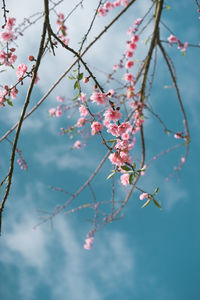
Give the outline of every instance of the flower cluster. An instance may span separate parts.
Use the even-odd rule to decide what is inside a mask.
[[[188,42],[182,43],[181,42],[176,36],[172,35],[171,34],[168,38],[169,46],[172,47],[172,44],[176,44],[178,45],[177,49],[184,53],[185,52],[186,52],[188,46]]]
[[[69,38],[67,36],[67,28],[65,24],[64,25],[65,19],[65,17],[63,13],[59,13],[58,16],[58,18],[56,22],[58,26],[59,35],[58,36],[62,42],[66,45],[70,44],[69,43]]]
[[[114,2],[108,1],[105,2],[98,10],[99,15],[102,16],[106,16],[108,12],[112,10],[113,8],[121,6],[125,6],[124,7],[128,5],[129,1],[130,0],[115,0]]]
[[[92,248],[92,244],[94,243],[94,237],[89,237],[85,239],[84,249],[89,250]]]

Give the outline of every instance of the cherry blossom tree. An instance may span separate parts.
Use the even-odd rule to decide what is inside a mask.
[[[73,38],[68,27],[68,19],[84,6],[84,1],[74,1],[74,6],[72,10],[60,10],[60,4],[68,1],[43,0],[43,11],[30,16],[25,16],[24,22],[19,23],[15,16],[10,14],[9,1],[2,0],[2,20],[0,61],[2,75],[0,97],[1,115],[6,107],[12,110],[18,110],[17,98],[23,97],[21,89],[24,84],[27,88],[26,96],[23,100],[23,105],[19,121],[1,135],[0,142],[6,141],[11,150],[6,173],[1,175],[0,232],[4,217],[4,208],[9,198],[14,170],[19,165],[22,170],[27,171],[29,162],[24,159],[23,151],[18,148],[19,138],[27,119],[42,109],[42,104],[62,81],[69,81],[74,90],[71,95],[61,90],[57,97],[55,107],[49,107],[48,113],[54,123],[56,118],[75,112],[76,120],[70,119],[60,130],[59,134],[72,137],[71,151],[75,150],[77,154],[85,147],[89,147],[89,140],[96,145],[103,146],[105,150],[102,160],[98,162],[93,172],[85,182],[78,190],[71,194],[63,205],[58,206],[38,224],[34,228],[44,223],[53,221],[56,215],[63,212],[67,215],[86,208],[93,211],[93,217],[91,229],[86,235],[84,248],[88,250],[92,247],[96,232],[109,223],[122,218],[124,209],[128,204],[129,200],[139,191],[139,196],[135,197],[135,201],[142,201],[142,208],[152,204],[162,210],[157,184],[152,190],[144,190],[140,185],[144,177],[148,177],[148,171],[154,161],[165,155],[168,161],[166,154],[180,147],[185,149],[184,155],[178,158],[179,162],[172,175],[181,170],[188,158],[190,139],[190,131],[181,91],[178,84],[176,72],[173,62],[173,55],[172,48],[181,55],[185,56],[189,48],[199,48],[198,41],[195,45],[189,41],[183,41],[179,39],[167,23],[167,12],[171,9],[165,0],[147,1],[145,15],[138,15],[134,20],[130,17],[138,0],[128,0],[96,1],[96,6],[88,28],[77,47],[72,46]],[[167,124],[162,120],[159,111],[155,110],[150,101],[155,82],[158,61],[166,66],[172,82],[171,88],[177,93],[173,100],[178,103],[183,122],[178,131],[170,126],[170,115]],[[130,24],[124,35],[126,39],[123,52],[118,54],[119,59],[113,66],[107,62],[108,70],[102,70],[100,65],[94,66],[86,56],[93,48],[96,43],[103,43],[102,37],[119,22],[123,22],[129,14]],[[73,53],[73,60],[69,63],[62,62],[66,69],[34,106],[31,101],[34,91],[40,83],[40,69],[44,60],[51,60],[61,47],[63,51]],[[149,151],[146,142],[145,131],[150,118],[161,127],[160,134],[173,137],[173,144],[163,151],[158,153],[148,161],[145,154]],[[23,38],[27,30],[33,28],[42,19],[43,24],[38,34],[39,44],[36,55],[29,53],[20,63],[16,64],[19,50],[18,41]],[[110,165],[104,184],[111,184],[111,198],[97,201],[92,185],[96,175],[107,161]],[[78,206],[74,200],[87,188],[91,196],[91,201],[87,201]],[[121,185],[127,191],[124,199],[116,200],[115,193],[116,185]],[[15,74],[16,79],[9,87],[4,80],[4,72]],[[95,24],[101,18],[104,23],[104,28],[91,38]],[[51,187],[55,191],[69,193],[60,187]],[[143,58],[137,59],[138,48],[143,51]],[[196,1],[197,18],[200,11],[200,4]],[[135,154],[135,146],[139,148],[140,154]],[[103,73],[105,81],[102,80]]]

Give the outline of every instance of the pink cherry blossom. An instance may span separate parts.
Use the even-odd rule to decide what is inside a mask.
[[[122,123],[118,128],[119,135],[121,135],[127,131],[130,127],[131,126],[129,122],[124,122],[126,123]]]
[[[124,76],[124,80],[126,81],[130,81],[130,82],[134,80],[133,74],[131,73],[126,73]]]
[[[64,20],[64,14],[60,12],[58,15],[58,18],[61,18],[59,19]]]
[[[113,89],[109,89],[107,95],[111,97],[114,97],[112,96],[116,93],[115,92]]]
[[[143,18],[138,18],[134,21],[133,26],[137,26],[141,23],[142,19]]]
[[[149,194],[147,193],[142,193],[139,198],[141,199],[139,200],[144,200],[144,199],[149,197]]]
[[[122,151],[126,151],[127,153],[128,149],[128,144],[129,144],[128,140],[119,140],[117,144],[115,146],[116,151],[117,149]]]
[[[114,6],[113,5],[110,1],[106,1],[104,4],[103,8],[109,11],[113,9]]]
[[[87,121],[87,119],[83,117],[81,119],[80,117],[77,121],[76,126],[79,127],[83,127],[84,125]]]
[[[90,98],[91,100],[99,105],[102,105],[107,103],[108,99],[109,98],[107,98],[105,93],[93,92],[93,93]]]
[[[116,63],[113,67],[113,70],[116,71],[119,67]]]
[[[15,99],[17,97],[18,91],[16,87],[12,87],[11,85],[10,90],[10,94],[12,99]]]
[[[87,109],[84,105],[81,105],[79,108],[80,115],[83,117],[88,116],[89,115],[89,111]]]
[[[126,58],[131,58],[133,55],[133,51],[127,50],[125,53]]]
[[[177,43],[178,41],[178,40],[174,35],[170,35],[168,38],[169,43],[172,44],[173,43]]]
[[[83,101],[84,103],[86,100],[86,94],[81,92],[81,94],[79,98],[79,100]]]
[[[102,7],[98,9],[98,12],[100,16],[106,16],[106,9]]]
[[[129,179],[130,175],[128,174],[125,174],[121,175],[120,179],[122,184],[126,186],[127,185],[129,184]]]
[[[23,76],[27,70],[27,65],[25,64],[20,64],[17,68],[17,72],[16,73],[18,78],[24,77]]]
[[[117,124],[109,123],[107,127],[107,129],[108,127],[107,132],[112,134],[114,136],[119,136],[118,131],[118,125]]]
[[[108,122],[114,121],[115,122],[119,120],[120,118],[121,120],[122,115],[123,114],[119,112],[121,111],[115,110],[114,110],[111,108],[110,108],[106,110],[104,114],[105,118]]]
[[[80,141],[78,140],[76,141],[75,142],[73,146],[74,148],[81,149],[82,146]]]
[[[61,109],[59,108],[61,107],[58,107],[55,113],[55,116],[58,117],[62,116],[63,113]]]
[[[85,239],[84,249],[89,250],[90,250],[94,241],[94,238],[93,237],[89,237]]]
[[[92,123],[91,126],[92,130],[91,131],[91,135],[95,135],[97,133],[102,130],[102,124],[99,122],[96,121]]]
[[[131,39],[132,42],[134,43],[139,41],[139,36],[137,35],[133,35]]]
[[[121,0],[121,5],[123,6],[127,6],[129,2],[129,0]]]
[[[11,31],[5,31],[0,34],[1,38],[4,42],[8,42],[15,39],[16,38],[13,32]]]
[[[114,4],[113,2],[114,7],[119,7],[121,3],[120,4],[121,0],[115,0]]]
[[[65,100],[63,97],[59,96],[56,97],[56,98],[58,102],[64,102]]]
[[[137,47],[136,43],[132,42],[128,44],[128,49],[131,50],[135,50]]]
[[[184,163],[185,163],[186,160],[185,157],[181,157],[181,162]]]
[[[56,109],[55,108],[51,108],[50,110],[49,108],[49,115],[54,116],[55,118],[56,114]]]
[[[5,28],[10,31],[11,31],[16,22],[16,19],[14,18],[8,18]]]
[[[126,69],[131,68],[134,64],[134,62],[132,61],[127,61],[125,65],[125,67]]]

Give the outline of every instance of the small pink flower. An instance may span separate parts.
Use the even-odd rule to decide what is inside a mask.
[[[84,105],[81,105],[79,108],[80,115],[83,117],[87,116],[88,114],[89,116],[89,111],[87,109]]]
[[[17,67],[17,71],[16,74],[18,78],[24,77],[23,76],[27,70],[27,68],[26,64],[21,64]]]
[[[56,97],[56,98],[58,102],[64,102],[65,100],[63,97],[59,96]]]
[[[137,26],[141,23],[142,19],[143,18],[139,18],[135,20],[133,24],[133,26]]]
[[[111,108],[110,108],[106,110],[104,114],[105,118],[108,122],[114,121],[115,122],[119,120],[120,118],[121,120],[122,115],[123,114],[119,112],[121,111],[115,110],[115,111]]]
[[[86,120],[83,116],[82,118],[79,118],[76,124],[77,127],[83,127],[84,125],[87,121],[87,118]]]
[[[15,39],[15,36],[13,32],[11,31],[5,31],[1,33],[1,38],[3,41],[8,42]]]
[[[109,98],[107,98],[105,93],[93,92],[92,96],[90,98],[91,100],[99,105],[103,105],[107,103],[108,99]]]
[[[91,135],[95,135],[97,133],[102,130],[102,124],[100,122],[96,122],[96,121],[92,123],[91,126],[92,130],[91,131]]]
[[[88,77],[84,77],[83,79],[83,83],[88,83],[89,82],[89,78]]]
[[[144,200],[144,199],[149,197],[149,194],[147,193],[142,193],[139,198],[141,199],[139,200]]]
[[[55,113],[55,116],[58,117],[62,116],[63,113],[61,109],[59,108],[61,107],[58,107]]]
[[[84,103],[86,101],[86,97],[85,96],[87,95],[81,92],[81,94],[79,98],[79,100],[83,101]]]
[[[178,41],[178,40],[174,35],[170,35],[168,38],[169,43],[172,44],[173,43],[177,43]]]
[[[127,185],[129,184],[129,176],[130,178],[129,174],[125,174],[121,175],[120,179],[122,184],[126,186]]]
[[[90,250],[94,241],[94,238],[93,237],[89,237],[85,239],[84,249],[89,250]]]
[[[133,51],[127,50],[125,53],[126,58],[131,58],[133,55]]]
[[[129,0],[121,0],[121,5],[123,6],[127,6],[129,2]]]
[[[59,18],[62,20],[64,20],[64,14],[63,13],[59,13],[58,15],[58,19]]]
[[[129,51],[130,50],[135,50],[137,47],[136,43],[132,42],[128,44]]]
[[[134,64],[134,62],[132,61],[127,61],[125,65],[125,67],[126,69],[131,68]]]
[[[181,157],[181,162],[184,163],[185,163],[186,160],[185,157]]]
[[[56,109],[55,108],[51,108],[50,110],[49,108],[49,114],[50,116],[54,116],[55,118],[56,114]]]
[[[108,2],[105,2],[103,7],[105,7],[103,8],[109,11],[112,10],[114,6],[113,5],[110,1],[106,1]]]
[[[109,123],[107,127],[107,129],[108,127],[107,132],[112,134],[114,136],[119,136],[118,131],[118,125],[117,124]]]
[[[102,7],[98,9],[98,12],[100,16],[106,16],[106,9]]]
[[[130,82],[134,80],[133,74],[129,73],[126,73],[124,76],[124,80],[126,81],[130,81]]]
[[[112,96],[116,93],[115,92],[113,89],[109,89],[107,95],[111,97],[114,97]]]
[[[116,64],[113,66],[113,70],[116,71],[117,70],[119,66]]]
[[[5,28],[10,31],[11,31],[16,22],[16,19],[14,18],[8,18]]]
[[[11,86],[10,90],[11,88],[10,93],[12,99],[15,99],[18,93],[18,91],[16,87],[13,87]]]
[[[131,35],[133,31],[133,28],[131,27],[129,27],[127,33],[129,35]]]
[[[133,37],[131,39],[132,42],[134,43],[139,41],[139,36],[137,35],[133,35]]]
[[[82,146],[80,141],[78,140],[74,143],[73,147],[79,149],[81,149]]]
[[[114,4],[113,2],[114,7],[119,7],[120,5],[120,1],[122,0],[115,0]]]

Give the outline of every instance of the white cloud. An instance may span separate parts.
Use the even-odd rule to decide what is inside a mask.
[[[135,260],[134,254],[129,247],[127,237],[123,234],[119,232],[108,232],[105,234],[97,235],[91,252],[83,249],[83,240],[85,237],[80,240],[80,233],[77,225],[77,221],[72,222],[67,218],[63,216],[57,217],[55,222],[53,231],[51,233],[42,226],[33,231],[32,226],[37,222],[31,211],[30,207],[33,206],[34,198],[32,190],[28,189],[24,197],[16,198],[16,204],[21,207],[21,203],[29,202],[29,208],[23,206],[19,214],[18,210],[16,217],[12,215],[12,221],[9,227],[9,231],[3,239],[3,245],[1,250],[0,263],[10,268],[13,267],[18,270],[19,290],[21,294],[21,299],[27,299],[27,295],[31,295],[29,299],[34,298],[38,287],[43,284],[49,287],[52,297],[63,299],[67,297],[72,300],[80,300],[84,299],[93,300],[99,300],[112,293],[112,289],[118,290],[118,284],[128,286],[130,283],[128,279],[130,273],[134,272]],[[39,183],[38,190],[43,189]],[[35,271],[30,273],[30,268]],[[15,209],[12,213],[15,215]]]

